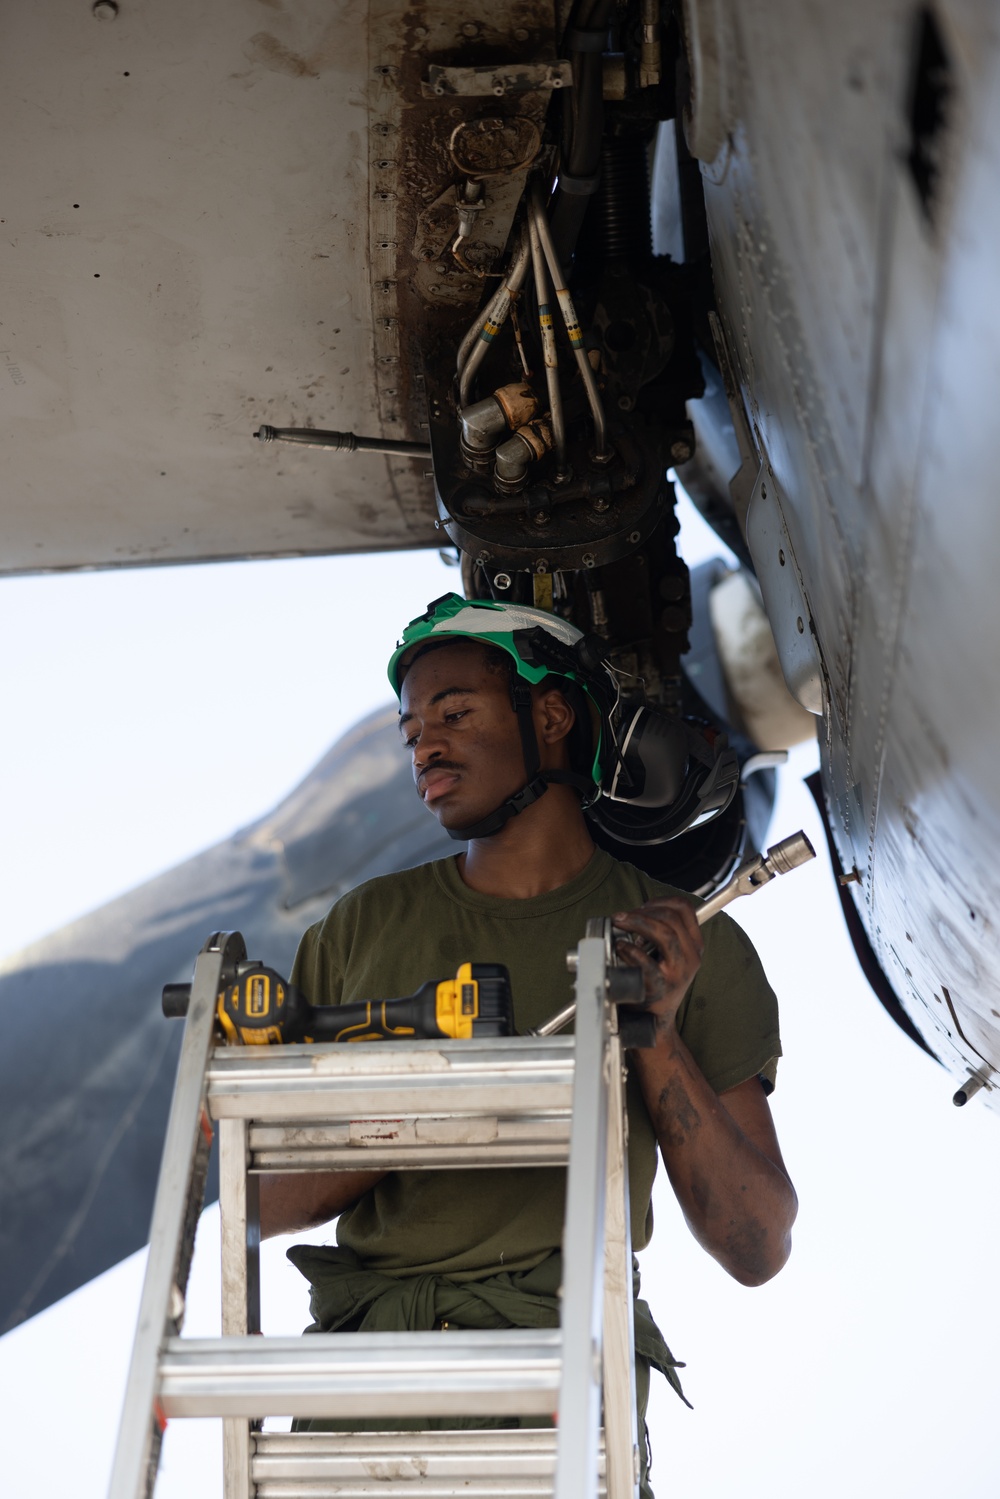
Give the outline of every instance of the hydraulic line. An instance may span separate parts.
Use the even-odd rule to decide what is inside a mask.
[[[549,292],[544,255],[534,213],[529,214],[529,235],[549,403],[558,479],[564,479],[567,473],[565,425],[558,371],[558,354],[554,331],[552,310],[549,304]]]
[[[605,461],[610,455],[607,440],[605,415],[595,376],[584,347],[582,332],[552,239],[541,198],[540,188],[536,184],[532,196],[531,211],[532,221],[536,226],[568,335],[584,385],[593,420],[595,440],[595,458]]]
[[[529,235],[525,231],[505,279],[465,338],[459,350],[458,361],[460,386],[459,405],[463,409],[469,402],[473,379],[496,335],[507,319],[513,299],[518,295],[526,275],[530,256]]]
[[[590,199],[598,184],[604,123],[602,46],[597,40],[602,32],[606,33],[614,10],[614,0],[585,0],[574,7],[565,36],[565,45],[573,66],[573,88],[563,100],[564,122],[558,191],[552,210],[552,236],[563,261],[568,263],[574,252]]]

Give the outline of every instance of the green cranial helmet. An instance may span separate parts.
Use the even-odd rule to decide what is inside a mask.
[[[469,639],[504,652],[509,659],[512,708],[518,716],[527,784],[488,817],[471,828],[447,829],[458,840],[489,836],[542,795],[551,781],[571,784],[581,791],[587,804],[600,794],[603,776],[602,760],[608,739],[606,730],[617,696],[615,680],[605,664],[600,643],[560,617],[536,608],[493,601],[471,601],[451,592],[438,599],[407,625],[388,666],[388,678],[398,698],[404,670],[426,651],[451,640]],[[542,770],[531,710],[530,688],[553,674],[567,679],[585,693],[591,721],[591,758],[586,774],[576,771]]]

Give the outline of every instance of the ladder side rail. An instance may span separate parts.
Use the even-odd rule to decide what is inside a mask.
[[[197,1220],[202,1206],[212,1131],[205,1106],[208,1061],[212,1046],[216,1003],[224,966],[246,954],[240,934],[223,934],[197,959],[169,1116],[150,1230],[150,1245],[108,1499],[140,1499],[153,1491],[164,1424],[157,1411],[159,1356],[166,1338],[180,1330]]]
[[[248,1122],[242,1118],[219,1120],[222,1326],[222,1337],[244,1336],[260,1332],[260,1255],[259,1176],[249,1174]],[[247,1418],[229,1417],[223,1419],[223,1459],[224,1499],[253,1499],[251,1480],[251,1425]]]
[[[563,1250],[562,1325],[562,1375],[558,1417],[557,1464],[554,1499],[596,1499],[600,1423],[606,1170],[608,1111],[608,1009],[606,1001],[605,946],[602,938],[585,938],[579,943],[576,984],[575,1072]]]
[[[623,1049],[618,1034],[611,1035],[608,1051],[608,1127],[604,1281],[603,1366],[603,1402],[607,1457],[608,1499],[638,1499],[640,1465],[637,1429],[631,1225],[627,1159],[628,1127]],[[616,1012],[611,1008],[611,1022],[616,1025]]]

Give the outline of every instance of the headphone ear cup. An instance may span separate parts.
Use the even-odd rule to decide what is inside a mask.
[[[621,763],[608,794],[611,800],[624,802],[637,807],[662,808],[674,803],[684,790],[688,766],[688,738],[682,721],[646,708],[641,708],[636,711],[623,738],[620,751]]]

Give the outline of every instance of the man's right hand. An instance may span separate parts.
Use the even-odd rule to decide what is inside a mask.
[[[353,1205],[382,1179],[386,1172],[342,1172],[266,1174],[260,1178],[260,1217],[261,1239],[267,1239],[276,1235],[304,1231],[325,1223]]]
[[[677,1012],[700,966],[704,948],[704,939],[691,903],[682,897],[655,898],[633,912],[617,914],[612,918],[616,927],[640,940],[645,947],[634,941],[619,940],[616,952],[624,964],[640,969],[644,982],[644,1008],[655,1015],[667,1026],[674,1026]],[[651,955],[647,948],[655,948],[655,956]]]

